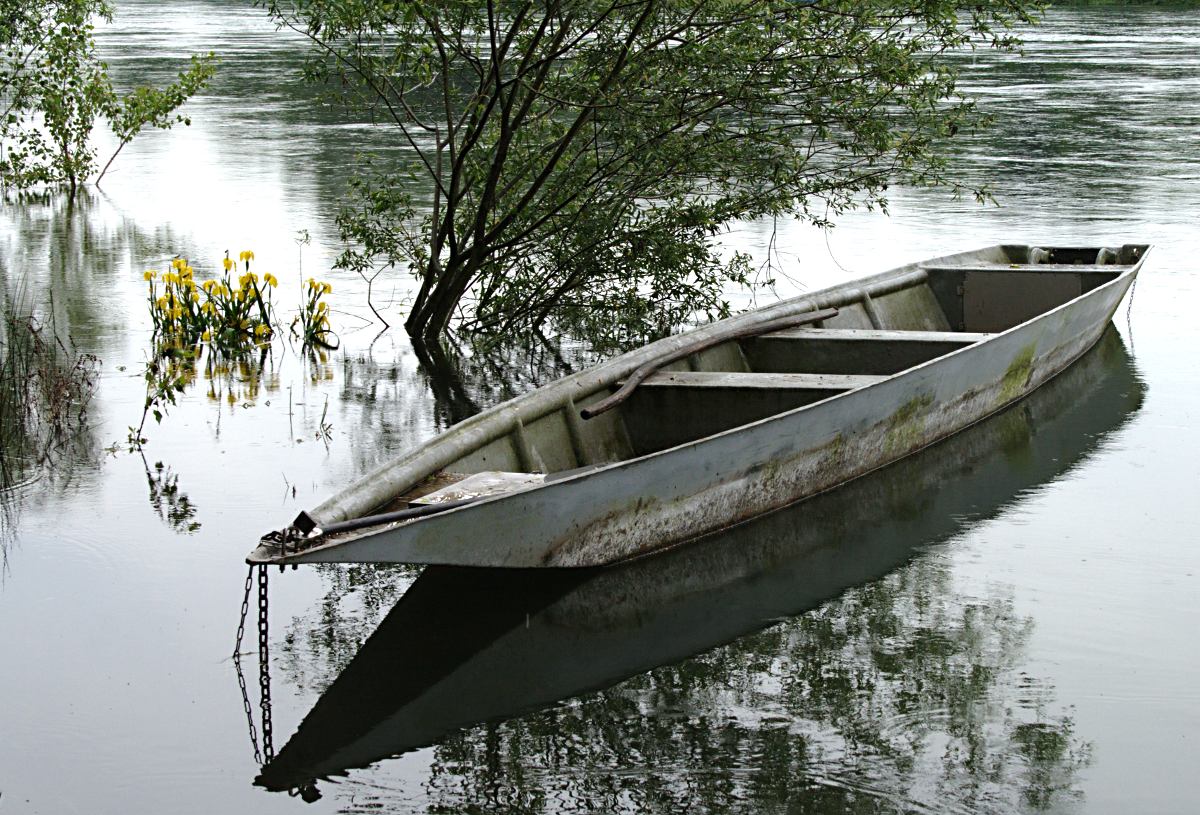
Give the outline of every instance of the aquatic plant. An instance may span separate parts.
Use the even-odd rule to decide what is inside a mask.
[[[279,284],[274,275],[266,273],[261,278],[249,268],[254,256],[253,251],[242,251],[238,260],[245,266],[235,286],[229,274],[238,268],[227,252],[223,260],[224,276],[196,283],[193,268],[185,258],[177,258],[172,261],[172,270],[161,275],[155,270],[147,270],[143,276],[148,283],[148,296],[156,343],[181,348],[207,343],[216,350],[236,356],[270,340],[275,332],[272,326],[274,311],[270,292]]]
[[[309,277],[307,284],[307,291],[298,315],[294,319],[291,326],[293,333],[299,337],[306,349],[322,348],[335,349],[338,343],[331,328],[327,303],[321,299],[324,295],[332,293],[332,286],[327,282],[321,282]]]
[[[58,454],[87,422],[87,410],[95,388],[99,360],[93,355],[78,352],[59,336],[32,311],[0,301],[0,458],[0,488],[9,486],[32,469],[53,462]]]
[[[173,258],[170,271],[147,270],[143,276],[148,285],[147,300],[153,327],[153,348],[143,373],[147,386],[142,417],[137,427],[130,426],[127,442],[130,450],[140,449],[147,441],[143,433],[148,416],[160,424],[167,411],[196,379],[198,359],[204,358],[204,378],[209,381],[208,398],[219,400],[223,394],[233,405],[244,391],[249,400],[255,395],[274,339],[283,334],[272,296],[280,284],[271,272],[260,276],[251,269],[254,251],[244,250],[235,262],[226,251],[221,276],[197,282],[194,269],[186,258]],[[298,312],[291,323],[291,333],[301,340],[301,349],[314,358],[320,350],[338,347],[329,316],[330,310],[323,296],[332,293],[332,285],[309,277]],[[236,387],[231,377],[239,371],[244,388]],[[231,276],[238,272],[236,284]]]

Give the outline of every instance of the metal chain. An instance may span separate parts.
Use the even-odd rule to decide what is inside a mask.
[[[250,701],[246,682],[241,663],[241,647],[243,639],[246,619],[248,615],[250,596],[254,581],[255,565],[250,565],[245,584],[245,588],[234,651],[233,658],[254,754],[255,761],[260,767],[264,764],[258,741],[252,706]]]
[[[258,625],[260,703],[261,714],[262,752],[267,763],[274,759],[269,662],[268,599],[268,573],[266,565],[260,565],[258,575],[258,608],[259,612]]]

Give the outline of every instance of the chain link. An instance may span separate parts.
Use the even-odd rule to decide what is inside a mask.
[[[244,594],[233,656],[233,660],[242,697],[244,712],[246,716],[249,733],[256,763],[261,767],[264,762],[259,746],[253,711],[241,662],[241,647],[243,639],[246,619],[248,615],[250,598],[254,583],[255,565],[250,565],[245,584]]]
[[[268,571],[266,565],[260,565],[258,575],[258,612],[259,679],[262,741],[262,753],[267,763],[274,759],[272,718],[271,713],[271,694],[269,664],[268,594]]]

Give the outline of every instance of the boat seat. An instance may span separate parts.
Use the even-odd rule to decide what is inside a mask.
[[[410,506],[425,506],[469,499],[478,499],[532,488],[544,483],[546,476],[542,473],[530,473],[495,471],[484,471],[467,475],[448,485],[410,501]]]
[[[1020,264],[1014,263],[996,263],[992,264],[962,265],[929,266],[924,268],[932,273],[958,272],[956,273],[975,272],[993,273],[1000,272],[1059,273],[1098,273],[1115,274],[1131,268],[1133,264],[1056,263]]]
[[[638,388],[700,388],[717,389],[740,388],[745,389],[827,391],[845,391],[867,386],[889,378],[881,375],[814,374],[804,373],[719,372],[657,371],[640,384]]]
[[[633,450],[641,455],[698,439],[807,405],[885,380],[887,376],[799,373],[659,371],[647,377],[632,393],[621,411]]]
[[[955,351],[986,339],[989,334],[931,330],[848,329],[837,328],[795,328],[770,333],[741,342],[750,370],[766,373],[784,373],[872,375],[893,374]]]
[[[763,335],[768,338],[809,340],[814,339],[855,341],[952,343],[967,345],[982,341],[991,335],[987,333],[947,331],[870,329],[831,329],[804,327],[793,329],[788,329]]]

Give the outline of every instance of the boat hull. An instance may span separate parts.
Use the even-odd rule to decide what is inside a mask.
[[[729,526],[833,488],[918,451],[1014,403],[1072,364],[1098,340],[1136,276],[1136,266],[1110,281],[1019,325],[870,385],[702,439],[519,492],[283,556],[271,555],[269,562],[395,562],[508,567],[588,567],[635,558]]]

